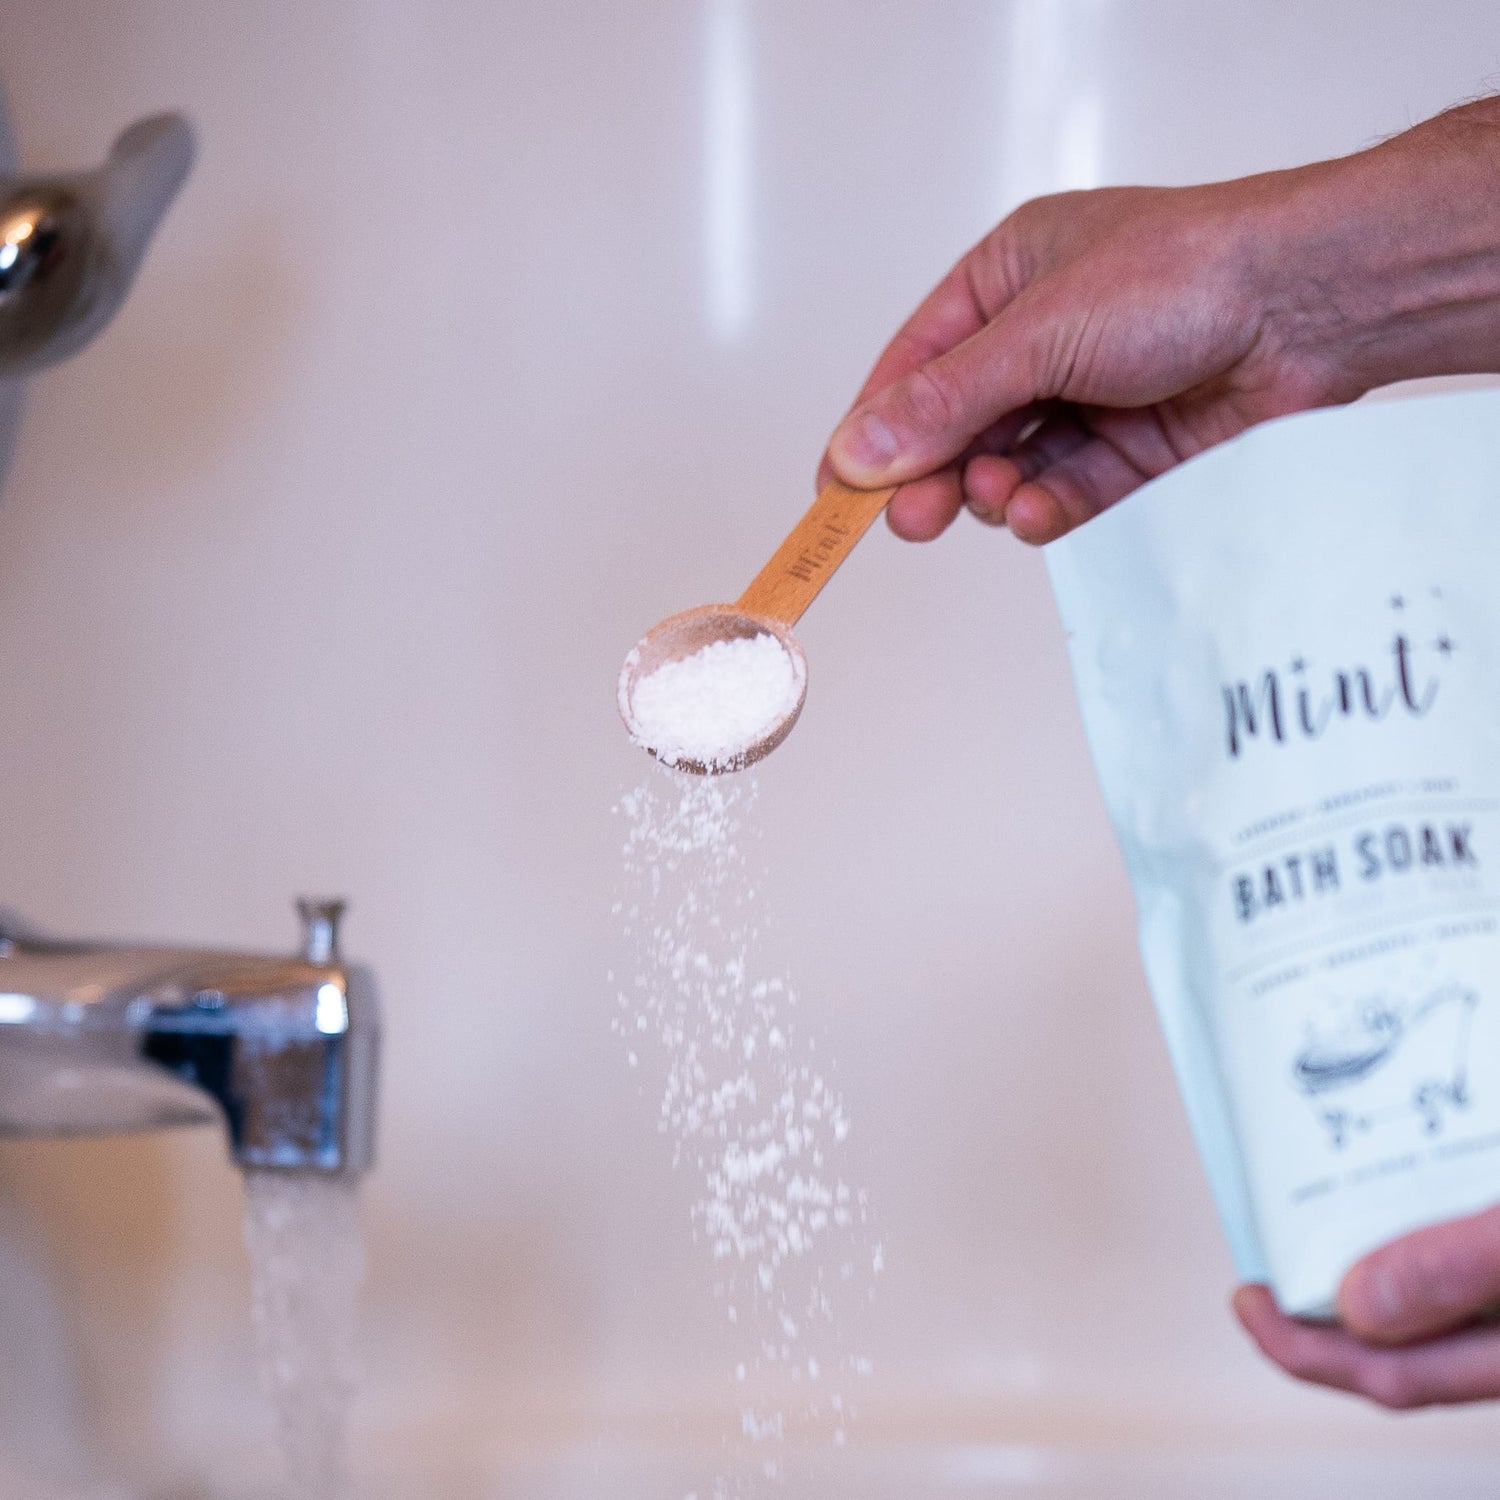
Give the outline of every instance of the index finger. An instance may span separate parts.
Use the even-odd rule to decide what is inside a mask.
[[[976,258],[982,253],[982,243],[965,254],[940,281],[890,339],[848,409],[852,411],[859,403],[974,335],[999,308],[987,309],[979,291],[975,271]],[[818,470],[817,485],[820,490],[834,475],[825,449]]]
[[[885,347],[850,408],[973,335],[994,315],[985,311],[977,292],[971,264],[978,248],[967,253],[946,275],[903,324]]]

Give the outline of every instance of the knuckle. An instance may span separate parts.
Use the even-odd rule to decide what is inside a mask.
[[[1305,1334],[1303,1330],[1299,1329],[1274,1355],[1276,1361],[1290,1375],[1299,1380],[1310,1382],[1321,1382],[1323,1364],[1314,1341]]]
[[[1413,1373],[1403,1365],[1389,1361],[1373,1361],[1358,1374],[1358,1384],[1361,1391],[1379,1406],[1391,1411],[1408,1411],[1426,1404],[1428,1397]]]
[[[1025,346],[1029,380],[1035,390],[1044,397],[1061,397],[1068,393],[1081,361],[1082,331],[1077,318],[1054,296],[1035,308],[1034,335]]]
[[[903,404],[913,427],[919,430],[951,433],[960,420],[964,404],[962,393],[951,373],[943,365],[926,365],[913,372],[907,381],[903,393]]]
[[[1302,411],[1346,402],[1359,393],[1352,390],[1348,379],[1332,360],[1294,350],[1282,354],[1278,359],[1277,380],[1279,402],[1290,411]]]
[[[1280,1362],[1287,1373],[1297,1380],[1312,1383],[1322,1383],[1320,1363],[1309,1350],[1300,1344],[1293,1344],[1283,1355]]]
[[[1002,222],[1000,227],[1020,237],[1033,236],[1051,228],[1058,218],[1060,211],[1065,211],[1070,199],[1076,199],[1077,194],[1059,192],[1034,196],[1017,205]]]
[[[971,265],[977,291],[988,308],[1007,304],[1039,277],[1048,249],[1051,215],[1048,199],[1032,199],[1017,207],[981,241]]]

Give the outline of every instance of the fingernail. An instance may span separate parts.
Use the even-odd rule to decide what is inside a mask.
[[[883,469],[896,457],[899,446],[896,436],[887,423],[875,412],[867,411],[851,419],[841,426],[835,436],[833,445],[839,454],[855,466],[870,469]]]

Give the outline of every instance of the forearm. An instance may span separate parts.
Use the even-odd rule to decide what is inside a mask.
[[[1285,174],[1269,215],[1274,231],[1262,241],[1259,270],[1275,306],[1267,325],[1294,347],[1333,364],[1332,377],[1360,389],[1423,376],[1500,371],[1500,99],[1488,99],[1444,114],[1363,153]]]

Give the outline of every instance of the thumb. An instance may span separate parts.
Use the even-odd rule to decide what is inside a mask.
[[[962,453],[976,437],[1001,418],[1035,401],[1041,393],[1034,377],[1036,337],[1029,320],[1008,311],[963,342],[918,367],[856,406],[837,427],[829,443],[829,460],[843,481],[864,489],[902,482],[936,471]]]
[[[1387,1344],[1403,1343],[1436,1335],[1469,1323],[1500,1297],[1500,1208],[1493,1208],[1467,1218],[1422,1229],[1376,1251],[1354,1266],[1345,1277],[1339,1293],[1339,1315],[1350,1331],[1369,1342]]]

